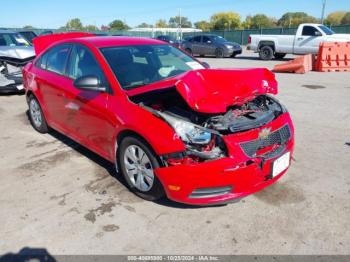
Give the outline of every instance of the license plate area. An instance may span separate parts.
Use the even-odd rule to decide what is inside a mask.
[[[286,153],[277,159],[273,162],[272,175],[272,177],[276,177],[288,168],[290,164],[290,152],[288,152]]]

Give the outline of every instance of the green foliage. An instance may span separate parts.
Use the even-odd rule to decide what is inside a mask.
[[[171,17],[169,20],[169,27],[175,28],[179,27],[180,23],[180,19],[181,21],[181,27],[184,28],[191,28],[192,26],[192,24],[187,17],[174,16],[176,17]]]
[[[194,24],[197,29],[201,29],[203,31],[210,31],[211,27],[211,24],[208,22],[204,20],[200,21],[199,21]]]
[[[79,18],[75,18],[70,20],[69,20],[66,24],[64,28],[67,30],[83,30],[83,25],[80,19]]]
[[[324,23],[328,25],[341,25],[343,17],[345,16],[346,12],[342,11],[338,11],[336,12],[330,13],[325,20]]]
[[[237,29],[240,27],[241,23],[239,14],[234,12],[222,12],[218,13],[215,13],[215,14],[211,16],[210,22],[211,24],[211,28],[215,30],[222,30],[229,29],[227,30]]]
[[[117,20],[113,20],[109,25],[110,29],[113,30],[119,30],[117,31],[127,30],[131,28],[125,23],[121,20],[115,19]]]
[[[276,26],[276,22],[277,23],[275,19],[267,16],[263,14],[257,14],[252,17],[249,17],[248,23],[246,23],[250,25],[249,29],[250,28],[254,28],[252,29],[261,28],[270,28]]]
[[[144,22],[142,23],[141,24],[136,27],[138,28],[150,28],[154,27],[150,24],[148,24]]]
[[[94,32],[99,31],[99,28],[94,25],[86,25],[85,27],[84,25],[84,30],[91,32]]]
[[[350,23],[350,12],[347,12],[344,16],[341,21],[341,24],[345,25],[349,25]]]
[[[27,25],[22,28],[24,29],[31,30],[36,28],[30,25]]]
[[[167,20],[160,19],[156,22],[155,26],[158,28],[164,28],[168,27],[168,25],[166,21]]]
[[[285,13],[278,21],[278,25],[284,27],[296,27],[300,25],[298,24],[305,23],[317,23],[319,22],[315,17],[311,16],[304,12],[287,12],[289,13]]]

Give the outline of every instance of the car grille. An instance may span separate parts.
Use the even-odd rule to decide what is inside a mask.
[[[276,145],[284,145],[291,137],[291,131],[289,125],[286,125],[281,128],[273,132],[263,139],[260,138],[252,141],[241,143],[240,145],[243,150],[247,156],[251,157],[255,157],[258,150],[269,146]],[[274,152],[270,152],[264,157],[269,158],[274,157]],[[275,150],[278,151],[280,150]]]

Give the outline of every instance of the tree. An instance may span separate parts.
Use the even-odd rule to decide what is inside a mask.
[[[248,28],[267,28],[274,27],[276,24],[276,20],[273,18],[265,16],[267,15],[261,14],[257,14],[252,17],[249,17],[249,21],[250,27]]]
[[[109,31],[110,29],[110,27],[105,25],[101,25],[101,31]]]
[[[211,27],[211,24],[208,22],[204,20],[200,21],[199,21],[194,24],[197,29],[201,29],[203,31],[210,31]]]
[[[248,15],[245,20],[245,21],[242,22],[241,27],[243,29],[248,29],[252,28],[252,16],[250,15]]]
[[[285,13],[278,21],[278,25],[285,27],[296,27],[300,25],[302,23],[315,23],[319,22],[315,17],[311,16],[304,12],[287,12],[289,13]]]
[[[341,24],[346,25],[350,24],[350,12],[347,12],[344,16],[341,21]]]
[[[91,32],[99,31],[99,29],[94,25],[86,25],[85,27],[84,25],[84,30]]]
[[[179,27],[181,20],[181,27],[184,28],[191,28],[192,26],[192,24],[187,17],[177,16],[173,17],[172,16],[169,20],[169,26],[173,28],[175,28]]]
[[[127,30],[131,28],[125,23],[121,20],[115,19],[117,20],[112,21],[109,25],[110,29],[113,30]]]
[[[24,29],[31,30],[36,28],[30,25],[27,25],[22,28]]]
[[[212,15],[212,16],[210,21],[212,29],[217,30],[232,29],[236,29],[240,27],[240,15],[234,12],[222,12]]]
[[[166,21],[167,20],[160,19],[156,22],[155,26],[158,28],[164,28],[168,27],[168,25]]]
[[[136,27],[138,28],[150,28],[154,27],[150,24],[148,24],[144,22],[142,23],[141,24]]]
[[[67,30],[82,30],[83,28],[83,26],[79,18],[75,18],[70,20],[66,23],[66,24],[64,28]]]
[[[336,11],[338,12],[333,12],[329,14],[325,20],[325,24],[330,25],[340,25],[344,16],[345,16],[346,12],[342,11]]]

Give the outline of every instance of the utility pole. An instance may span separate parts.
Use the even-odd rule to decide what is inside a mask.
[[[326,0],[323,0],[322,9],[321,20],[321,24],[323,24],[324,20],[325,11],[326,5]]]

